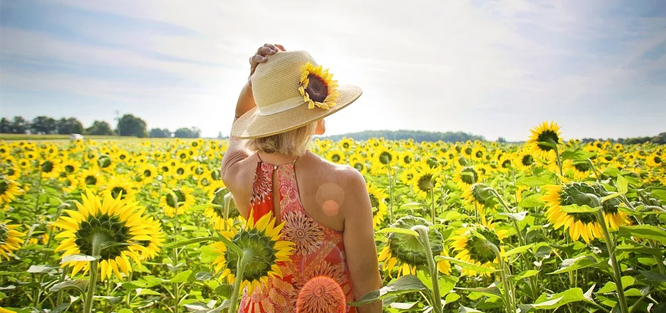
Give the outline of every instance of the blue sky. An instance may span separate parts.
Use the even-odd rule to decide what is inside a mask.
[[[0,117],[48,115],[56,118],[76,116],[88,127],[95,119],[113,122],[116,112],[134,114],[144,119],[150,128],[199,127],[205,136],[229,133],[236,99],[248,73],[247,59],[263,42],[283,43],[287,49],[306,49],[342,83],[361,86],[365,92],[359,101],[327,119],[328,132],[334,134],[372,129],[415,129],[431,131],[466,131],[493,139],[526,140],[530,129],[543,121],[554,121],[561,125],[564,138],[598,137],[609,138],[654,135],[666,131],[666,1],[462,1],[384,1],[380,7],[373,1],[202,1],[151,1],[1,0],[0,5]]]

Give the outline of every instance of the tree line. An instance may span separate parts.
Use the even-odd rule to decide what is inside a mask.
[[[430,132],[424,131],[402,130],[395,131],[383,130],[377,131],[367,131],[329,136],[328,138],[334,140],[338,140],[344,137],[351,138],[355,140],[367,140],[371,138],[380,138],[382,137],[388,140],[395,140],[412,139],[417,142],[435,142],[439,141],[448,142],[464,142],[469,140],[473,141],[476,140],[485,141],[485,137],[462,132]]]
[[[83,124],[77,119],[73,117],[56,119],[46,116],[38,116],[31,120],[27,120],[21,116],[16,116],[11,119],[4,117],[0,119],[0,133],[21,134],[60,134],[67,135],[72,134],[93,135],[112,136],[116,135],[121,136],[130,136],[142,138],[168,138],[172,137],[179,138],[200,138],[201,132],[197,127],[185,128],[179,128],[173,132],[166,128],[165,129],[155,128],[148,130],[146,122],[142,119],[131,114],[125,114],[119,119],[115,129],[107,121],[94,121],[90,127],[84,128]]]
[[[607,140],[614,143],[627,144],[627,145],[634,144],[641,144],[650,142],[651,143],[659,145],[663,145],[666,144],[666,132],[662,132],[655,136],[632,137],[628,138],[624,138],[612,139],[613,138],[605,139],[584,138],[580,140],[584,143],[599,141],[605,141]]]

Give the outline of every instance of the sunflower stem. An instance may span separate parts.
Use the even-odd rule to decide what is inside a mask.
[[[492,243],[488,241],[489,246],[493,251],[499,261],[501,270],[500,273],[502,284],[504,288],[504,297],[505,309],[507,313],[511,313],[515,312],[515,307],[513,297],[512,287],[510,286],[510,282],[508,278],[507,271],[510,275],[510,271],[505,263],[497,246]]]
[[[436,225],[436,213],[434,197],[434,188],[430,188],[431,205],[431,209],[432,221],[433,225]]]
[[[230,302],[229,313],[237,312],[237,308],[239,297],[240,289],[244,274],[246,264],[249,256],[245,254],[239,258],[237,264],[237,268],[235,280],[233,286],[232,295],[231,293]],[[248,251],[243,251],[246,252]]]
[[[442,307],[441,298],[438,281],[438,270],[433,257],[428,235],[428,228],[424,226],[419,227],[412,228],[419,234],[418,238],[419,242],[423,245],[425,252],[433,287],[432,290],[433,301],[432,305],[434,313],[442,313]]]
[[[604,215],[603,210],[597,210],[597,217],[601,226],[605,240],[609,255],[609,256],[614,273],[613,278],[615,281],[619,300],[621,308],[623,313],[629,313],[627,302],[624,294],[624,290],[621,279],[621,270],[616,258],[615,253],[614,241],[612,241],[610,234],[606,225],[606,221]]]
[[[105,240],[104,235],[102,235],[95,233],[92,238],[92,256],[96,259],[91,262],[90,275],[88,289],[87,294],[85,298],[84,309],[84,313],[90,313],[92,310],[92,306],[98,275],[99,274],[97,269],[99,261],[100,253],[102,244]]]
[[[557,147],[557,143],[555,143],[554,148],[556,155],[556,161],[559,169],[560,175],[561,176],[563,177],[563,166],[561,158],[559,151]]]
[[[601,177],[598,172],[596,168],[592,162],[591,159],[588,158],[587,161],[590,165],[592,168],[596,178],[597,182],[601,182]]]
[[[393,224],[394,220],[393,213],[393,185],[391,172],[391,168],[387,166],[387,173],[389,188],[389,224]]]

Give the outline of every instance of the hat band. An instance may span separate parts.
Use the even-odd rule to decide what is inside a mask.
[[[279,102],[274,103],[266,106],[257,106],[258,115],[263,116],[271,115],[292,109],[301,105],[305,103],[302,97],[292,97]]]

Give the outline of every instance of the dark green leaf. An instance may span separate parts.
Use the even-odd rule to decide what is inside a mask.
[[[665,231],[659,227],[650,225],[635,225],[633,226],[621,226],[619,234],[628,237],[632,236],[644,239],[651,239],[659,242],[666,245],[666,231]]]
[[[68,280],[70,281],[65,281],[54,285],[48,290],[51,292],[57,292],[61,290],[65,290],[71,288],[76,289],[82,294],[84,294],[87,284],[88,286],[89,280]]]
[[[217,240],[216,239],[215,237],[198,237],[200,238],[195,238],[183,241],[179,241],[175,242],[165,245],[166,250],[167,249],[172,249],[181,247],[189,245],[204,242]]]
[[[352,306],[361,306],[368,303],[391,296],[412,292],[426,290],[427,288],[421,281],[419,278],[413,275],[406,275],[392,281],[387,285],[378,290],[373,291],[366,294],[355,302],[351,303]]]

